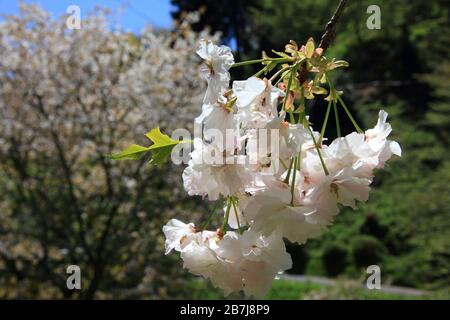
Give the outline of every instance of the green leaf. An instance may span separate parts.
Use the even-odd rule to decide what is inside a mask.
[[[292,80],[291,87],[290,86],[290,91],[292,91],[296,92],[300,91],[301,88],[298,78],[295,77],[295,74],[294,77]]]
[[[298,46],[296,42],[292,40],[290,40],[290,41],[285,47],[285,52],[291,54],[291,56],[294,56],[298,51]]]
[[[152,156],[149,162],[151,164],[159,165],[165,163],[167,158],[171,153],[175,145],[174,145],[170,147],[163,147],[156,149],[155,148],[152,152]]]
[[[135,144],[133,144],[121,152],[111,155],[109,157],[114,160],[130,159],[134,159],[134,160],[138,159],[146,153],[150,149],[147,147],[142,146]]]
[[[174,140],[160,131],[159,127],[157,127],[148,132],[145,136],[153,142],[152,146],[146,147],[135,144],[128,147],[123,151],[116,154],[110,156],[110,158],[114,160],[131,159],[137,159],[141,158],[144,154],[150,151],[152,152],[152,157],[150,161],[151,164],[161,164],[165,162],[167,158],[171,153],[173,149],[177,144],[182,143],[189,143],[192,141],[184,140]]]
[[[270,72],[277,66],[277,62],[275,61],[271,61],[266,67],[266,73]]]
[[[271,59],[270,58],[266,53],[265,51],[262,51],[262,59],[267,60]],[[263,61],[262,64],[265,65],[269,64],[271,62],[269,61]]]
[[[349,65],[349,63],[348,62],[343,60],[337,60],[336,62],[334,58],[332,61],[328,63],[327,68],[328,71],[341,67],[348,67]]]
[[[148,149],[152,151],[152,158],[150,161],[151,164],[161,164],[165,162],[168,156],[172,151],[175,146],[179,143],[185,143],[189,141],[184,141],[174,140],[160,131],[159,127],[152,129],[152,130],[146,134],[146,137],[150,139],[153,143]]]
[[[288,81],[287,76],[289,75],[290,71],[290,69],[289,69],[285,71],[281,74],[280,79],[282,79],[283,82],[287,84],[287,79]]]
[[[315,86],[311,87],[311,92],[314,94],[327,94],[328,92],[325,88],[318,86]]]
[[[274,50],[272,50],[272,52],[283,58],[285,58],[289,59],[291,57],[285,53],[276,51]]]
[[[179,142],[170,138],[170,137],[164,134],[160,131],[159,127],[156,127],[146,134],[145,135],[147,138],[151,140],[154,144],[150,147],[152,148],[158,146],[165,146],[174,144],[175,145]]]
[[[315,46],[313,38],[309,38],[306,44],[305,49],[305,54],[308,59],[310,59],[312,56],[314,52],[315,48]]]
[[[331,89],[328,96],[323,100],[330,101],[337,101],[339,96],[343,94],[343,91],[335,90],[336,89]]]

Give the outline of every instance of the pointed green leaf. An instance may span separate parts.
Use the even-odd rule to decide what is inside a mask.
[[[330,89],[329,95],[323,100],[330,101],[337,101],[339,96],[343,94],[343,91],[339,91],[339,90],[332,89],[331,91]]]
[[[311,92],[314,94],[327,94],[328,92],[325,88],[318,86],[315,86],[311,87]]]
[[[328,71],[331,70],[341,67],[348,67],[349,65],[348,61],[340,60],[335,61],[335,59],[332,59],[332,61],[328,63],[327,68]]]
[[[262,51],[262,59],[267,60],[271,59],[270,58],[266,53],[265,51]],[[265,65],[269,64],[271,62],[267,61],[263,61],[262,64]]]
[[[162,133],[161,132],[159,127],[156,127],[146,134],[144,135],[154,143],[151,147],[158,146],[162,145],[161,146],[173,144],[177,144],[179,142],[177,141],[172,139],[168,136]]]
[[[145,135],[150,139],[153,143],[148,149],[152,151],[152,158],[150,161],[151,164],[162,164],[167,158],[170,154],[172,150],[178,143],[183,142],[188,142],[186,141],[179,141],[171,139],[170,137],[164,134],[160,131],[159,127],[153,129]]]
[[[314,52],[315,48],[315,46],[313,38],[309,38],[306,44],[305,49],[305,54],[308,59],[311,58]]]
[[[270,72],[277,66],[277,62],[273,61],[271,61],[266,67],[266,73]]]
[[[150,149],[147,147],[142,146],[135,144],[133,144],[122,151],[118,153],[111,155],[110,158],[114,160],[131,159],[138,159],[146,153]]]
[[[350,64],[346,61],[342,60],[337,60],[339,61],[335,61],[334,64],[336,68],[341,67],[348,67],[349,65]]]
[[[174,144],[173,146],[169,147],[164,147],[152,150],[152,156],[149,162],[151,164],[159,165],[165,163],[165,162],[175,146]]]
[[[192,141],[184,140],[180,141],[174,140],[160,131],[159,127],[157,127],[148,132],[145,136],[153,142],[152,146],[146,147],[135,144],[131,145],[123,151],[119,153],[110,156],[110,158],[114,160],[129,159],[138,159],[142,157],[145,153],[151,151],[152,153],[152,157],[150,161],[151,164],[161,164],[165,161],[172,151],[175,146],[180,143],[189,143]]]
[[[283,58],[288,58],[289,60],[290,56],[285,53],[276,51],[274,50],[272,50],[272,52]]]

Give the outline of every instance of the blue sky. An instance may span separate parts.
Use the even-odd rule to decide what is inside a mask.
[[[118,23],[127,30],[135,32],[139,32],[144,25],[149,23],[157,27],[166,28],[171,26],[171,19],[170,12],[172,8],[169,0],[80,0],[25,0],[26,3],[36,3],[50,12],[55,16],[58,16],[66,13],[66,10],[69,5],[78,5],[81,10],[81,16],[83,19],[83,12],[87,12],[93,9],[95,5],[99,5],[113,9],[117,9],[123,6],[123,11],[117,18]],[[0,15],[9,14],[18,14],[19,0],[0,0]]]

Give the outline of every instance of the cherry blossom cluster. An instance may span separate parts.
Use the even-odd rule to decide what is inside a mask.
[[[262,71],[244,81],[233,81],[230,88],[230,68],[243,63],[235,63],[230,48],[202,40],[197,53],[204,61],[201,72],[208,85],[203,101],[202,113],[195,119],[195,123],[202,126],[202,138],[195,138],[188,166],[183,173],[184,186],[189,195],[198,195],[223,207],[224,223],[215,231],[208,231],[191,223],[186,224],[176,219],[170,220],[164,227],[166,254],[174,250],[180,252],[185,268],[194,274],[209,279],[214,285],[223,289],[225,294],[241,291],[248,295],[260,297],[266,293],[277,274],[292,267],[291,257],[286,251],[283,238],[302,244],[311,238],[319,235],[331,225],[341,206],[356,208],[357,201],[364,202],[368,200],[375,169],[383,168],[392,155],[402,156],[399,143],[387,139],[392,129],[386,121],[387,113],[381,109],[376,126],[364,132],[358,127],[341,97],[342,92],[335,90],[329,78],[329,72],[337,67],[346,66],[346,62],[327,59],[311,40],[299,49],[293,41],[287,45],[284,53],[278,53],[278,58],[270,58],[264,54],[262,59],[255,61],[264,64]],[[323,136],[331,107],[338,103],[345,109],[355,126],[356,132],[341,136],[330,142]],[[319,132],[314,131],[305,112],[305,101],[325,93],[329,102],[323,129]],[[316,76],[310,81],[300,79],[301,67],[308,73]],[[269,79],[264,76],[279,67],[278,71]],[[329,91],[320,85],[329,83]]]

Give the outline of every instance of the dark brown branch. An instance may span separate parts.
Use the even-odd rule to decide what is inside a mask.
[[[320,43],[318,47],[323,49],[323,55],[334,39],[336,27],[338,21],[342,15],[348,0],[341,0],[333,15],[327,24],[325,28],[324,34],[322,35]],[[302,64],[299,69],[299,73],[298,78],[300,83],[303,84],[306,80],[307,69],[305,64]]]
[[[338,21],[342,14],[347,3],[347,0],[341,0],[332,17],[327,24],[325,30],[324,34],[323,34],[320,42],[319,47],[323,49],[323,54],[327,50],[331,43],[334,39],[336,27]]]

